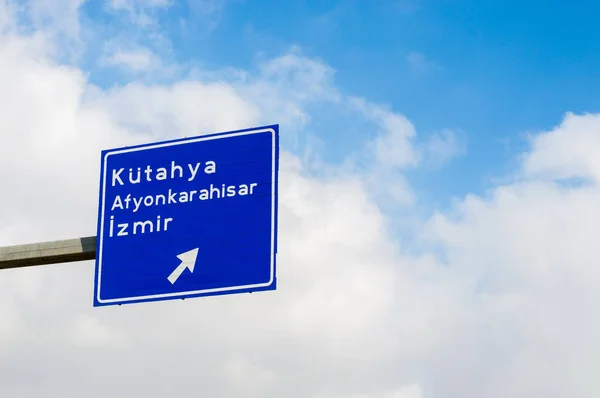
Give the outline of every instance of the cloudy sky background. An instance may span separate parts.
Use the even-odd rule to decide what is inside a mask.
[[[197,0],[177,3],[167,0],[0,0],[0,246],[93,235],[96,225],[100,149],[274,123],[281,125],[280,212],[277,292],[92,309],[93,261],[0,272],[0,395],[4,397],[160,397],[184,395],[211,397],[418,398],[599,397],[600,323],[596,309],[600,294],[600,113],[600,98],[592,83],[599,74],[600,55],[592,50],[600,32],[592,18],[595,6],[547,4],[535,14],[510,2],[484,7],[461,1],[443,7],[424,0],[312,2],[306,1]]]

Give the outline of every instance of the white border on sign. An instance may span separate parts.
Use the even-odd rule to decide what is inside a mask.
[[[266,287],[272,284],[274,280],[275,250],[275,194],[276,182],[275,178],[276,168],[276,134],[274,129],[270,128],[264,129],[245,131],[190,139],[132,148],[123,149],[107,153],[104,158],[103,163],[103,186],[101,207],[100,232],[98,237],[99,241],[97,278],[97,301],[104,304],[164,298],[211,293]],[[113,299],[101,299],[102,255],[104,228],[106,190],[107,174],[107,158],[112,155],[158,148],[204,141],[220,139],[246,135],[263,133],[269,131],[272,135],[272,183],[271,194],[272,198],[271,213],[271,249],[270,278],[268,282],[264,283],[189,291],[178,292]]]

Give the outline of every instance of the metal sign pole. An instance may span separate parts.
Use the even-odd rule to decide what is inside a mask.
[[[62,263],[90,260],[96,259],[96,236],[91,236],[73,239],[54,241],[4,247],[0,247],[0,269],[6,269]]]

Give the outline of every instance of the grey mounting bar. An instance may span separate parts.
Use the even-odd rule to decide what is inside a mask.
[[[90,260],[96,259],[96,236],[80,238],[12,246],[0,247],[0,269],[18,268],[51,264]]]

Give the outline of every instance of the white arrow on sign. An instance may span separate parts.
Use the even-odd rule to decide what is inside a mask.
[[[190,270],[193,273],[198,252],[198,248],[188,251],[177,256],[181,261],[178,267],[169,275],[168,279],[173,285],[178,279],[186,268]]]

